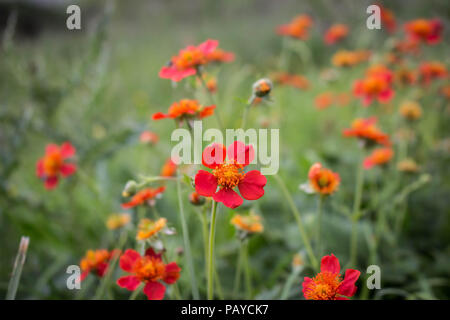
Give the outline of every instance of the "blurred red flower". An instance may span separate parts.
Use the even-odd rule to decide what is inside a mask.
[[[343,39],[347,36],[349,32],[349,28],[344,24],[335,24],[328,29],[324,36],[324,42],[329,45],[335,44]]]
[[[139,205],[142,205],[146,203],[151,204],[157,196],[158,196],[165,191],[165,186],[161,186],[163,187],[153,188],[147,188],[140,191],[135,194],[129,202],[122,204],[122,208],[127,209],[129,209]]]
[[[49,190],[55,188],[58,184],[60,175],[64,177],[67,177],[75,173],[76,169],[76,165],[73,163],[67,163],[65,160],[74,156],[76,151],[70,142],[65,142],[60,146],[53,144],[48,144],[45,151],[45,155],[39,159],[36,165],[36,173],[39,178],[45,181],[45,188]]]
[[[295,38],[303,40],[306,40],[309,36],[308,32],[313,23],[311,16],[305,15],[300,15],[294,18],[289,24],[285,24],[278,26],[276,30],[278,34]]]
[[[168,159],[164,164],[161,170],[160,175],[160,176],[165,177],[171,177],[175,175],[177,169],[177,165],[172,159]]]
[[[181,101],[175,102],[170,106],[167,114],[160,112],[153,114],[152,119],[157,120],[168,118],[175,119],[180,123],[184,120],[197,119],[201,119],[210,116],[214,114],[215,105],[207,106],[203,107],[197,100],[186,99],[182,99]]]
[[[181,50],[177,56],[172,57],[168,65],[161,68],[159,75],[161,78],[170,79],[173,81],[179,81],[186,77],[197,74],[199,67],[208,63],[209,62],[208,57],[218,46],[218,41],[209,39],[197,46],[193,46],[191,45]]]
[[[160,282],[162,281],[167,284],[173,284],[179,279],[181,269],[176,262],[173,262],[166,264],[161,260],[161,253],[156,254],[152,248],[146,249],[145,256],[141,256],[137,251],[128,248],[120,258],[120,268],[125,271],[131,274],[131,275],[121,277],[117,280],[117,284],[121,287],[131,291],[133,291],[137,289],[141,283],[145,283],[143,291],[149,300],[161,300],[164,298],[166,287]]]
[[[260,198],[264,195],[264,187],[268,180],[257,170],[253,170],[246,173],[243,169],[253,161],[254,157],[254,148],[250,145],[244,145],[241,141],[236,141],[226,149],[224,145],[215,143],[205,148],[202,155],[202,164],[211,169],[213,173],[203,170],[199,170],[195,177],[195,188],[197,193],[202,196],[211,197],[217,202],[221,202],[226,206],[233,209],[240,206],[243,202],[242,197],[248,200],[256,200]],[[239,189],[241,196],[233,190],[236,186]],[[225,160],[228,155],[228,161]]]
[[[350,129],[344,129],[343,135],[347,137],[356,137],[364,141],[367,145],[380,144],[389,147],[391,143],[388,135],[382,132],[376,125],[377,120],[374,116],[369,118],[358,118],[354,120]]]
[[[436,44],[440,42],[443,28],[442,22],[438,19],[416,19],[405,24],[404,28],[410,39],[415,40],[419,40],[424,42],[430,45]]]
[[[364,159],[363,163],[364,169],[368,170],[377,165],[383,165],[389,162],[392,158],[394,154],[393,150],[390,148],[378,148],[373,151],[369,156]]]
[[[80,262],[80,266],[82,273],[80,279],[82,282],[90,272],[95,272],[96,276],[103,277],[107,270],[108,264],[111,259],[116,255],[116,256],[120,255],[120,250],[114,250],[110,251],[103,249],[97,250],[88,250],[85,255]]]

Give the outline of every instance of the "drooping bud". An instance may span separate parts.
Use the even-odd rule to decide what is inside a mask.
[[[129,197],[133,195],[137,192],[137,183],[133,180],[131,180],[127,182],[122,192],[122,196],[125,197]]]

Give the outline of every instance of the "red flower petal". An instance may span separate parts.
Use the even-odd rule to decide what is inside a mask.
[[[324,256],[321,261],[321,272],[325,272],[336,273],[336,274],[340,272],[340,267],[338,259],[333,255],[335,254],[332,254],[328,256]]]
[[[127,272],[132,272],[132,269],[135,262],[141,257],[139,253],[132,249],[127,249],[124,254],[120,257],[119,264],[122,270],[123,270]]]
[[[215,169],[219,164],[223,164],[225,160],[226,156],[226,149],[224,145],[222,144],[217,143],[213,143],[205,148],[202,154],[202,164],[207,167],[211,169]]]
[[[158,254],[152,249],[154,248],[150,247],[145,251],[145,256],[156,258],[156,259],[161,260],[161,255],[163,254],[159,253]]]
[[[60,149],[58,145],[54,144],[49,144],[46,146],[46,150],[45,153],[48,154],[55,152],[59,152]]]
[[[154,114],[153,113],[152,118],[153,120],[157,120],[164,119],[168,117],[169,117],[169,116],[161,112],[158,112]]]
[[[218,47],[219,43],[217,40],[207,39],[209,40],[207,40],[199,45],[198,48],[198,49],[202,51],[203,54],[207,55],[211,53]]]
[[[374,163],[370,157],[368,157],[364,159],[363,164],[364,169],[368,170],[372,168],[375,164]]]
[[[388,89],[380,93],[378,97],[378,101],[381,103],[386,103],[390,101],[392,99],[394,95],[394,91],[392,89]]]
[[[140,280],[135,276],[131,275],[130,276],[126,276],[122,277],[117,280],[117,283],[120,287],[125,288],[131,291],[135,291],[140,284]]]
[[[99,277],[103,277],[107,270],[108,266],[108,264],[104,262],[102,263],[100,263],[97,267],[97,271],[96,269],[97,274]]]
[[[308,277],[304,277],[304,280],[302,284],[302,291],[305,297],[305,293],[309,288],[311,284],[312,280],[312,279]]]
[[[146,294],[148,300],[162,300],[164,297],[165,291],[166,289],[164,285],[158,282],[148,282],[145,286],[143,290],[144,294]]]
[[[214,105],[210,105],[212,106],[207,106],[203,108],[199,115],[200,118],[202,119],[206,117],[210,116],[214,114],[214,109],[217,107]]]
[[[217,202],[221,202],[226,206],[232,209],[238,207],[243,204],[243,199],[234,190],[226,188],[223,188],[213,195],[213,199]]]
[[[249,200],[256,200],[260,198],[264,195],[264,186],[266,185],[267,181],[266,177],[257,170],[252,170],[245,174],[245,176],[241,183],[238,186],[241,195],[244,199]]]
[[[89,270],[85,270],[80,276],[80,281],[84,281],[85,279],[89,274],[90,270],[88,269]]]
[[[54,188],[58,185],[59,180],[57,176],[51,176],[53,177],[48,177],[45,181],[45,188],[49,190],[50,190]]]
[[[341,283],[338,289],[338,293],[345,296],[350,297],[352,297],[356,292],[357,288],[355,285],[355,283],[358,279],[361,273],[357,270],[351,269],[347,269],[345,275],[344,279]]]
[[[215,176],[208,172],[204,170],[199,170],[195,177],[195,186],[196,192],[200,195],[208,197],[212,196],[215,193],[217,189],[217,181]]]
[[[253,160],[254,158],[254,149],[252,145],[246,145],[243,143],[239,141],[235,141],[233,144],[229,145],[227,149],[228,159],[236,161],[236,163],[241,164],[245,166],[249,165]]]
[[[39,159],[37,163],[36,164],[36,175],[40,178],[42,178],[45,174],[43,166],[43,159]]]
[[[76,150],[70,142],[66,142],[62,144],[60,150],[62,158],[65,159],[74,156],[76,152]]]
[[[75,172],[77,168],[75,164],[70,163],[66,163],[62,165],[60,169],[61,174],[65,177],[69,176],[75,173]]]
[[[163,281],[167,283],[168,284],[172,284],[176,282],[180,276],[180,273],[181,269],[177,264],[176,262],[172,262],[168,264],[167,264],[165,268],[165,273]]]

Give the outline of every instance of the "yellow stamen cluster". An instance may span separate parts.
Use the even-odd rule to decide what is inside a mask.
[[[217,183],[222,187],[229,188],[233,188],[237,186],[243,179],[245,174],[243,170],[243,166],[238,164],[232,163],[225,163],[213,170],[213,174],[217,179]]]

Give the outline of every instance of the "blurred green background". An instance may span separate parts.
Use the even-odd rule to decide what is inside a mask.
[[[368,30],[365,26],[367,1],[265,1],[261,0],[195,1],[147,1],[69,1],[80,5],[82,12],[82,30],[68,31],[65,25],[66,1],[0,1],[0,25],[2,29],[0,62],[0,298],[5,295],[20,237],[27,234],[31,241],[18,293],[20,299],[74,299],[80,294],[66,289],[66,266],[78,263],[87,249],[113,248],[115,234],[105,228],[105,217],[114,212],[121,212],[121,193],[125,183],[141,174],[157,176],[171,149],[170,134],[174,127],[169,121],[151,122],[151,113],[167,110],[172,102],[182,98],[198,98],[206,105],[208,99],[201,90],[193,92],[190,81],[182,81],[174,88],[170,81],[158,78],[159,69],[181,48],[189,44],[197,44],[209,38],[219,40],[220,47],[236,54],[235,62],[210,69],[218,80],[218,107],[228,128],[239,126],[244,100],[248,98],[254,81],[278,70],[283,39],[275,34],[276,25],[289,22],[296,14],[307,13],[315,19],[310,38],[303,47],[293,45],[288,72],[306,75],[311,85],[307,91],[276,85],[271,102],[250,110],[250,126],[257,127],[261,121],[269,120],[271,128],[280,128],[280,171],[303,217],[309,233],[314,229],[315,197],[301,193],[297,186],[306,181],[308,169],[313,162],[320,161],[341,175],[341,189],[325,206],[324,241],[328,253],[334,252],[344,266],[348,258],[350,223],[344,212],[351,210],[358,149],[355,140],[342,138],[341,132],[355,117],[371,114],[356,101],[345,107],[332,107],[321,113],[314,108],[314,97],[323,91],[350,92],[352,82],[364,73],[364,65],[348,70],[336,70],[329,60],[338,49],[368,49],[374,52],[373,61],[381,60],[391,37],[384,30]],[[359,238],[359,269],[364,272],[368,264],[377,263],[382,269],[382,290],[369,292],[370,298],[393,298],[448,299],[450,295],[449,205],[450,201],[448,114],[437,108],[446,102],[436,94],[418,93],[415,89],[398,91],[392,105],[394,111],[402,100],[419,96],[425,114],[417,126],[418,142],[411,148],[424,173],[431,175],[431,182],[410,194],[399,206],[393,199],[420,176],[398,176],[394,163],[384,171],[377,169],[368,173],[362,206],[368,211],[361,223]],[[277,299],[290,273],[293,254],[303,249],[297,227],[275,181],[269,177],[264,197],[237,210],[244,212],[252,208],[264,218],[265,232],[250,241],[251,264],[257,298]],[[449,65],[450,2],[446,1],[397,1],[385,2],[396,15],[400,35],[402,22],[420,17],[439,17],[444,23],[444,41],[437,47],[423,48],[424,60],[439,60]],[[77,149],[78,174],[62,180],[57,189],[48,192],[35,174],[35,163],[43,154],[46,143],[70,141]],[[217,241],[217,266],[225,294],[232,290],[238,244],[229,221],[233,211],[221,206],[219,215]],[[375,255],[371,250],[374,210],[384,210],[391,216],[406,213],[405,225],[400,235],[385,234]],[[170,184],[163,198],[157,202],[158,209],[179,232],[169,243],[169,253],[182,245],[175,186]],[[199,222],[187,200],[190,188],[184,190],[196,267],[203,291],[203,250]],[[351,26],[350,36],[340,46],[328,47],[323,44],[322,34],[332,23],[345,23]],[[392,135],[401,123],[397,112],[379,111],[380,127]],[[153,147],[139,143],[139,135],[146,129],[160,134],[160,142]],[[306,268],[289,295],[293,300],[301,297],[300,279],[311,274]],[[335,82],[324,81],[320,73],[331,68],[337,75]],[[185,298],[189,298],[187,267],[180,283]],[[125,298],[129,293],[115,287],[113,296]],[[388,189],[395,176],[401,183],[401,189]],[[387,196],[374,200],[374,187]],[[216,126],[215,118],[206,118],[204,126]]]

